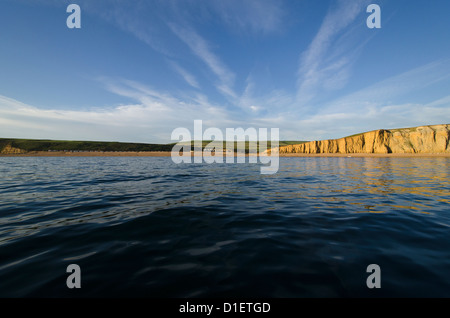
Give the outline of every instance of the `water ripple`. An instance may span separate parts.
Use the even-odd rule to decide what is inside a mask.
[[[393,297],[426,296],[450,297],[450,292],[450,195],[450,160],[446,158],[280,158],[280,171],[274,175],[260,175],[258,164],[190,164],[175,165],[167,157],[116,158],[56,158],[0,158],[0,297],[35,296],[39,297],[106,296],[202,297],[207,296],[289,297],[382,296]],[[65,287],[65,266],[76,262],[83,270],[83,291],[76,295]],[[376,291],[366,288],[366,266],[373,263],[379,264],[383,274],[382,288]]]

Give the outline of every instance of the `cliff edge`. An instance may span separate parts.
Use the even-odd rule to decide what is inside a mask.
[[[450,153],[450,146],[449,142],[450,136],[450,124],[443,124],[400,129],[384,130],[386,129],[377,130],[338,139],[317,141],[313,141],[301,144],[279,147],[279,153],[303,153],[308,154],[331,153],[376,153],[380,154],[393,153]]]
[[[22,154],[27,152],[23,150],[15,147],[11,146],[11,144],[7,144],[2,150],[1,148],[0,154]]]

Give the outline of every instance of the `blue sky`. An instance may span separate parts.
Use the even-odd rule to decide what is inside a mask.
[[[450,123],[450,1],[446,0],[351,0],[296,0],[288,1],[254,0],[151,1],[129,0],[1,0],[0,8],[0,137],[145,142],[169,142],[172,130],[183,126],[193,131],[193,120],[202,119],[205,127],[232,128],[279,128],[281,140],[310,140],[335,138],[380,128],[395,128]],[[366,7],[373,2],[381,6],[382,29],[368,29]],[[68,29],[66,8],[71,2],[81,6],[81,29]]]

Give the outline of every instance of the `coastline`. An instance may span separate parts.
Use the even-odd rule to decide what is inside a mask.
[[[162,151],[142,152],[100,152],[102,151],[94,152],[81,152],[74,152],[54,151],[50,152],[46,151],[32,151],[27,153],[15,154],[0,154],[0,157],[162,157],[171,156],[171,152]]]
[[[32,151],[32,152],[17,154],[0,154],[0,157],[171,157],[171,152],[167,151],[131,152],[71,152],[57,151],[53,152],[41,151]],[[386,154],[368,153],[320,153],[316,154],[296,153],[280,153],[278,157],[388,157],[392,158],[397,157],[450,157],[450,153],[390,153]],[[261,156],[265,156],[263,153]]]

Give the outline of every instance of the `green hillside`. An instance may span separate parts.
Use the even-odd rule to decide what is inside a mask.
[[[244,142],[239,142],[235,141],[234,144],[234,152],[242,151],[243,148],[247,154],[248,153],[249,153],[251,149],[254,153],[256,149],[259,153],[260,146],[259,142],[255,148],[252,143],[252,146],[248,141]],[[308,141],[279,141],[279,145],[277,146],[285,146],[295,144],[299,144],[307,142]],[[206,140],[208,141],[202,141],[202,150],[212,142],[211,140]],[[196,141],[192,141],[190,142],[186,142],[187,144],[191,143],[191,149],[193,150],[195,149],[194,145]],[[222,144],[223,150],[227,150],[226,149],[227,146],[225,140]],[[267,150],[271,148],[271,141],[267,141]],[[266,150],[266,149],[262,149],[262,150]]]
[[[174,144],[153,144],[133,143],[111,142],[87,141],[71,141],[49,140],[16,139],[0,139],[0,152],[5,146],[9,145],[15,148],[21,149],[25,151],[65,151],[63,150],[72,151],[170,151]]]
[[[35,151],[107,151],[135,152],[144,151],[171,151],[173,146],[176,143],[166,144],[155,144],[135,143],[113,142],[89,141],[74,141],[52,140],[17,139],[10,139],[0,138],[0,152],[8,145],[26,152]],[[235,151],[244,148],[247,153],[251,150],[250,146],[248,142],[235,142],[234,149]],[[280,146],[303,143],[302,141],[279,141]],[[202,141],[202,148],[204,149],[211,141]],[[194,150],[194,141],[191,142],[191,149]],[[266,147],[270,148],[271,144],[269,140]],[[223,141],[223,148],[226,149],[226,143]],[[256,148],[259,149],[259,144]]]

